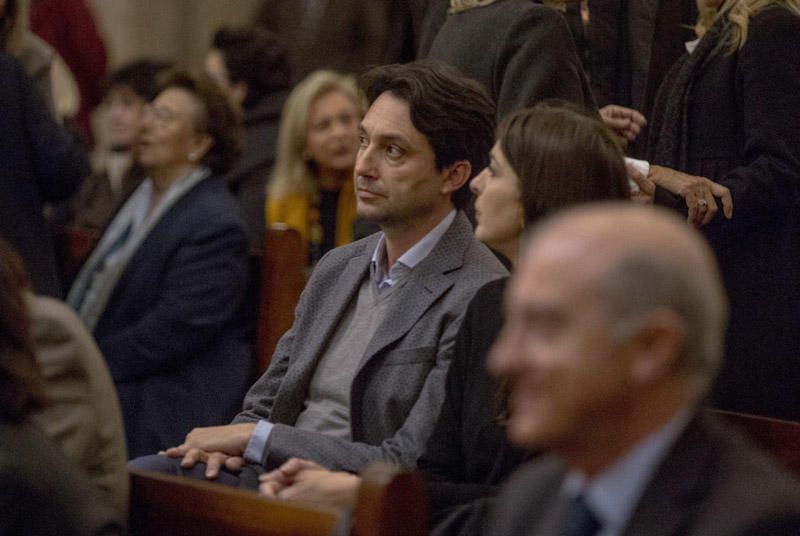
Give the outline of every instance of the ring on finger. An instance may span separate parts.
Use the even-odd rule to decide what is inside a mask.
[[[708,206],[708,202],[704,199],[699,199],[697,202],[698,206],[702,207],[706,207]]]

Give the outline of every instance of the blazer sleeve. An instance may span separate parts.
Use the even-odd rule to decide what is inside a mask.
[[[90,167],[85,149],[75,136],[57,123],[35,84],[19,67],[20,93],[24,112],[27,135],[33,158],[33,166],[40,191],[44,200],[50,202],[65,200],[76,191],[82,179],[90,174]]]
[[[798,101],[800,90],[800,18],[781,8],[772,8],[753,18],[747,42],[739,53],[737,82],[741,87],[742,122],[744,133],[744,165],[735,168],[717,180],[732,191],[734,207],[733,219],[725,225],[750,225],[777,211],[791,211],[800,190],[800,108]]]
[[[504,38],[504,44],[496,63],[495,85],[498,89],[497,116],[500,120],[515,110],[531,106],[544,99],[559,99],[594,108],[594,98],[586,90],[588,86],[569,28],[561,15],[552,9],[534,5],[535,9],[527,10],[522,18],[512,24]]]
[[[107,361],[115,382],[131,381],[151,375],[157,371],[201,352],[218,336],[221,330],[235,314],[242,301],[247,281],[247,241],[243,229],[232,225],[224,225],[210,230],[202,229],[177,250],[160,282],[162,289],[155,306],[137,322],[98,340],[98,344]]]

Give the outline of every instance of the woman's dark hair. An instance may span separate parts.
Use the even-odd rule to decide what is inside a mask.
[[[446,64],[427,60],[404,64],[386,65],[374,68],[361,75],[359,83],[370,105],[382,94],[387,91],[408,103],[410,110],[410,119],[415,128],[425,135],[435,154],[437,169],[442,169],[462,159],[470,162],[473,176],[482,170],[488,163],[488,153],[492,146],[495,123],[495,110],[494,103],[480,84],[461,75],[458,71]],[[472,197],[467,182],[461,189],[453,193],[452,201],[456,208],[464,208]]]
[[[160,74],[172,69],[171,62],[148,59],[141,59],[126,64],[115,70],[109,75],[105,83],[105,94],[107,95],[111,90],[119,88],[128,88],[142,99],[148,102],[152,101],[161,90],[157,80]]]
[[[248,91],[243,106],[246,110],[255,105],[266,95],[272,92],[290,88],[291,72],[287,48],[274,33],[260,28],[221,28],[214,34],[212,48],[218,50],[221,54],[231,83],[243,82],[247,84]]]
[[[565,104],[551,101],[518,111],[507,117],[497,129],[497,140],[504,155],[519,178],[526,224],[531,224],[543,216],[571,205],[585,202],[607,200],[625,200],[630,198],[630,189],[625,168],[623,151],[614,134],[601,121]]]
[[[44,382],[36,360],[30,335],[29,320],[23,292],[29,287],[21,259],[8,242],[0,236],[0,419],[16,421],[20,421],[32,410],[42,407],[45,403]]]
[[[158,78],[161,91],[171,88],[181,88],[194,95],[202,105],[202,112],[193,120],[196,132],[209,135],[213,140],[213,145],[203,157],[202,163],[210,168],[214,174],[223,175],[232,167],[241,154],[242,134],[243,136],[241,113],[233,106],[228,98],[216,84],[205,74],[194,76],[182,71],[171,71]]]

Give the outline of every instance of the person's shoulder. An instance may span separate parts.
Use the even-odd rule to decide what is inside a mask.
[[[795,52],[796,44],[800,42],[800,15],[783,6],[777,5],[771,5],[761,10],[751,17],[749,27],[748,36],[744,46],[745,49],[753,49],[768,48],[774,52],[781,52],[782,47],[789,47],[782,52]]]

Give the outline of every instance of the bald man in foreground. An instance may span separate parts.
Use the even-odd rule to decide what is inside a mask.
[[[797,483],[738,436],[698,408],[718,369],[728,307],[713,256],[701,236],[673,216],[657,210],[627,205],[599,205],[565,212],[546,223],[531,238],[521,264],[507,291],[507,322],[489,357],[489,369],[509,383],[511,415],[507,433],[516,445],[552,453],[525,466],[506,484],[488,522],[491,535],[631,536],[686,535],[800,535],[800,490]]]

